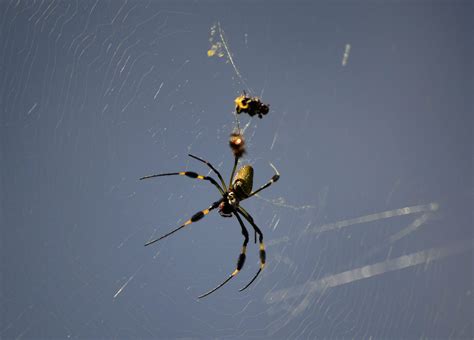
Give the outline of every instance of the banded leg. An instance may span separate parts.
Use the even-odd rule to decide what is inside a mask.
[[[205,160],[191,154],[187,154],[191,157],[207,165],[215,173],[216,173],[220,181],[221,181],[222,187],[226,192],[227,188],[223,179],[219,171],[213,167],[213,165],[209,162]]]
[[[270,163],[275,172],[275,173],[269,181],[264,185],[255,191],[249,194],[248,198],[252,196],[265,189],[275,182],[277,182],[280,177],[280,175],[279,173],[273,164]]]
[[[161,174],[157,174],[145,176],[140,178],[140,180],[148,179],[157,177],[170,176],[178,175],[181,176],[186,176],[190,178],[209,181],[210,182],[218,189],[222,196],[224,193],[223,189],[219,186],[219,184],[212,178],[213,177],[200,175],[194,172],[188,171],[184,171],[186,172],[165,173]]]
[[[265,267],[266,259],[266,254],[264,245],[263,240],[263,234],[259,228],[254,222],[253,218],[252,217],[246,210],[239,206],[238,210],[244,217],[252,226],[257,234],[259,235],[259,244],[260,244],[259,248],[260,268],[248,284],[238,291],[242,291],[248,288],[256,279],[264,268]]]
[[[228,282],[235,276],[236,276],[243,267],[245,262],[246,256],[246,249],[249,239],[249,235],[247,230],[241,218],[236,211],[234,214],[237,218],[241,227],[241,231],[243,236],[244,236],[244,240],[241,253],[240,254],[238,259],[236,268],[232,274],[225,280],[223,282],[213,289],[204,294],[201,295],[197,298],[202,298],[207,296],[214,292],[223,286]]]
[[[158,238],[152,240],[146,243],[145,246],[146,246],[150,245],[167,237],[190,224],[198,221],[201,219],[211,211],[216,208],[218,207],[222,200],[220,200],[215,202],[208,208],[198,212],[195,214],[182,225],[175,229]]]

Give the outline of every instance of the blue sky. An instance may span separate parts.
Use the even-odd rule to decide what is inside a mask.
[[[1,338],[342,338],[473,338],[472,211],[472,23],[472,5],[462,1],[374,2],[247,2],[220,4],[208,1],[158,2],[53,1],[33,2],[2,1],[0,7],[1,274]],[[254,166],[254,186],[262,185],[273,175],[272,162],[282,175],[279,181],[256,197],[242,203],[263,231],[267,250],[267,268],[246,292],[237,292],[258,269],[258,245],[249,242],[247,263],[239,275],[216,293],[200,301],[195,298],[216,285],[234,269],[242,242],[238,221],[213,214],[151,247],[142,247],[145,242],[172,229],[220,197],[211,184],[178,176],[137,181],[146,174],[189,170],[208,175],[208,169],[186,155],[191,152],[210,161],[228,178],[233,164],[227,138],[236,125],[232,102],[244,90],[262,98],[272,109],[263,119],[240,116],[240,126],[246,126],[247,153],[240,163]],[[222,57],[206,55],[213,42],[223,43],[220,35],[210,33],[219,22],[227,47]]]

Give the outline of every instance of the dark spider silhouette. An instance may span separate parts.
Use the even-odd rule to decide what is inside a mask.
[[[160,237],[147,242],[145,246],[152,244],[167,237],[190,224],[200,220],[211,211],[217,208],[222,217],[230,217],[235,216],[239,222],[244,240],[241,252],[238,259],[236,269],[229,276],[229,277],[216,287],[197,298],[202,298],[211,294],[231,280],[243,268],[246,257],[246,249],[249,239],[249,235],[241,217],[242,216],[251,224],[255,232],[255,243],[258,234],[259,245],[260,268],[250,282],[238,291],[243,291],[253,283],[265,266],[266,256],[263,240],[263,234],[259,228],[255,223],[252,217],[240,204],[240,202],[253,196],[268,187],[279,179],[280,176],[276,168],[271,163],[275,173],[267,183],[256,190],[252,192],[253,180],[253,168],[249,165],[242,166],[237,172],[234,178],[240,156],[236,155],[232,172],[230,177],[229,186],[227,187],[219,171],[214,168],[212,164],[205,160],[193,155],[189,154],[189,156],[207,165],[219,178],[221,185],[219,185],[215,179],[209,176],[205,176],[189,171],[159,174],[151,175],[140,178],[140,180],[157,177],[178,175],[211,182],[218,190],[222,197],[217,201],[211,204],[208,208],[196,213],[182,225]]]

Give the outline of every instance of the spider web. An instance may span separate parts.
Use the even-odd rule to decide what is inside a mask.
[[[435,4],[428,15],[423,6],[337,6],[302,4],[300,8],[281,3],[272,7],[263,4],[233,7],[208,3],[165,4],[152,1],[4,1],[0,3],[1,203],[1,338],[407,338],[473,338],[472,265],[472,124],[466,99],[471,80],[463,74],[473,48],[467,42],[467,4],[447,8]],[[205,166],[186,156],[189,152],[210,161],[228,181],[233,161],[227,138],[237,124],[232,101],[244,90],[270,104],[270,113],[261,120],[240,115],[237,123],[245,132],[248,152],[242,161],[255,168],[254,187],[262,185],[274,174],[269,162],[279,169],[281,180],[243,204],[263,231],[267,250],[267,267],[248,291],[238,293],[258,269],[258,245],[249,242],[245,267],[231,282],[202,301],[195,299],[233,272],[243,239],[237,221],[213,214],[151,247],[142,247],[147,240],[171,230],[217,199],[219,193],[210,184],[176,176],[139,182],[138,178],[152,173],[186,171],[211,174]]]

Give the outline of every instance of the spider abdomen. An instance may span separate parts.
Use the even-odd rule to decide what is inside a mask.
[[[253,169],[251,165],[246,165],[240,168],[235,176],[232,187],[234,192],[240,200],[247,198],[252,191],[253,183]]]

